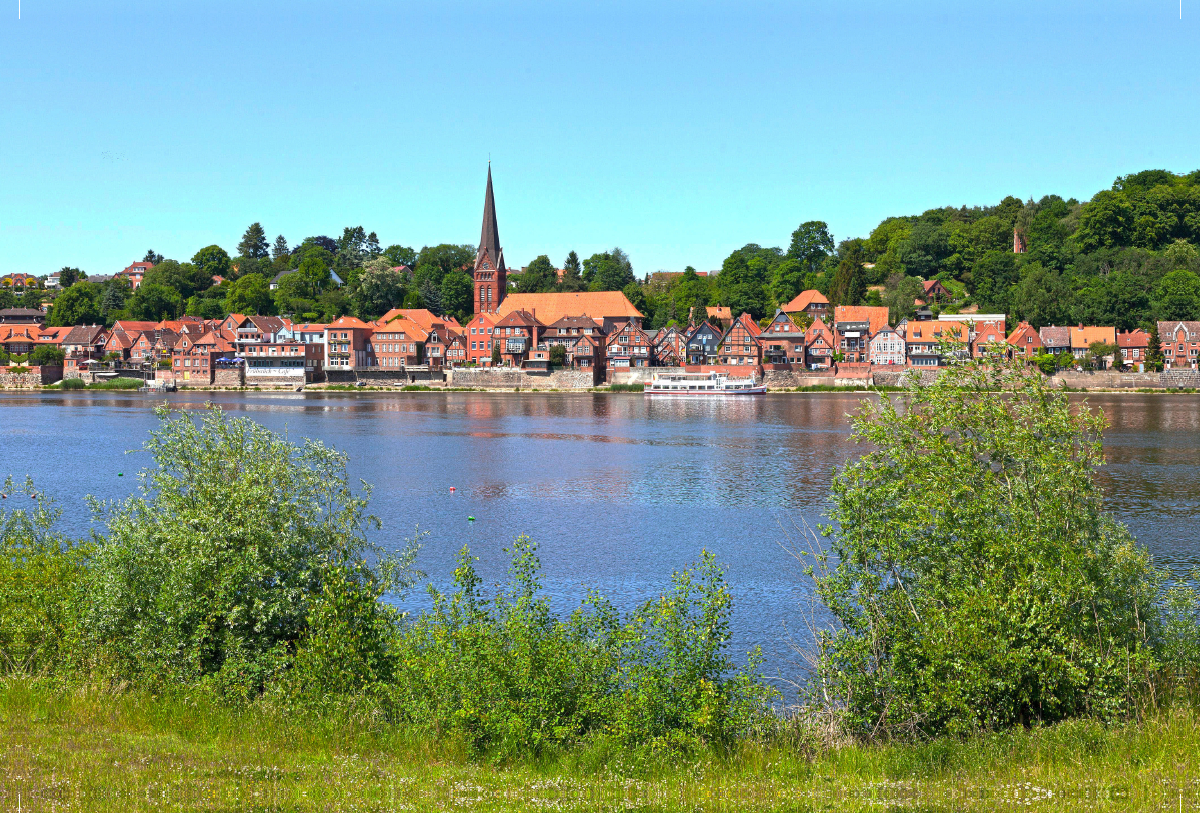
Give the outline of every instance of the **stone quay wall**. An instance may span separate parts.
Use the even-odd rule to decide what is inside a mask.
[[[513,368],[459,367],[447,372],[447,382],[448,386],[487,389],[534,389],[585,390],[595,386],[593,371],[589,369],[560,369],[549,373]]]

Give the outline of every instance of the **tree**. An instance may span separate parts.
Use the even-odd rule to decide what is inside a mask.
[[[1133,209],[1124,193],[1109,191],[1100,191],[1083,209],[1076,238],[1082,249],[1089,252],[1099,248],[1130,245],[1132,237],[1134,216]]]
[[[1179,270],[1171,272],[1163,277],[1156,290],[1156,310],[1160,319],[1165,321],[1184,320],[1195,320],[1200,314],[1200,276],[1188,271]]]
[[[77,282],[55,298],[47,323],[52,326],[68,326],[94,324],[101,321],[99,305],[99,294],[96,286],[88,282]]]
[[[445,311],[441,297],[441,290],[440,283],[434,282],[433,278],[426,278],[418,283],[418,290],[425,307],[435,314],[443,315]]]
[[[1009,295],[1011,286],[1017,282],[1020,276],[1017,256],[1010,251],[1001,251],[993,250],[982,254],[975,262],[969,276],[968,291],[979,304],[984,313],[1007,313],[1009,306]]]
[[[78,268],[70,267],[63,267],[59,273],[59,287],[63,289],[71,287],[75,282],[87,279],[87,275]]]
[[[861,305],[866,293],[866,283],[863,268],[863,253],[861,240],[846,242],[837,266],[829,296],[831,304],[835,307],[841,305]]]
[[[208,297],[193,296],[187,300],[185,312],[189,315],[205,319],[223,319],[227,314],[224,309],[222,300]]]
[[[43,291],[35,287],[30,286],[25,289],[20,298],[20,306],[27,309],[38,310],[41,306],[42,300],[45,296]]]
[[[1152,322],[1150,328],[1145,367],[1146,371],[1161,371],[1163,366],[1163,356],[1157,322]]]
[[[308,658],[297,654],[339,635],[343,655],[362,652],[358,636],[382,635],[383,593],[408,590],[421,574],[413,569],[417,544],[410,542],[396,555],[370,544],[365,533],[379,522],[365,513],[370,492],[355,494],[346,471],[347,456],[309,439],[300,447],[246,418],[228,419],[214,407],[199,420],[158,409],[159,425],[145,446],[156,466],[144,472],[136,494],[107,508],[108,535],[95,550],[84,587],[86,643],[125,678],[162,684],[208,678],[210,686],[244,698],[260,693],[270,679]],[[349,602],[365,612],[340,624],[312,625],[312,621]]]
[[[289,256],[290,252],[286,238],[281,234],[276,237],[272,247],[272,257],[274,261],[278,261],[282,258]]]
[[[566,347],[560,344],[557,344],[550,348],[549,359],[551,364],[556,367],[563,367],[566,363]]]
[[[583,278],[588,284],[589,289],[595,291],[619,291],[634,280],[633,269],[628,257],[619,247],[606,252],[594,254],[583,262]]]
[[[786,304],[802,291],[808,270],[807,265],[796,259],[788,258],[774,267],[770,284],[771,292],[777,303],[781,305]]]
[[[30,360],[32,364],[40,366],[60,366],[64,363],[65,357],[65,353],[60,347],[52,345],[40,345],[35,347],[30,356]]]
[[[260,223],[254,221],[246,230],[237,247],[237,251],[240,256],[253,259],[265,259],[269,257],[269,245],[266,238],[264,229]]]
[[[803,276],[810,273],[819,274],[826,259],[834,250],[834,241],[826,223],[822,221],[809,221],[800,225],[792,234],[787,257],[800,263]]]
[[[524,270],[517,278],[517,290],[521,293],[536,293],[553,291],[558,283],[556,270],[546,255],[538,255]]]
[[[443,278],[440,288],[441,304],[446,314],[451,314],[461,318],[469,317],[473,312],[474,283],[472,277],[464,271],[457,271],[446,274]]]
[[[272,299],[268,284],[264,277],[258,274],[251,274],[240,278],[231,285],[225,299],[224,306],[226,312],[259,315],[269,314],[272,304]]]
[[[394,267],[405,266],[411,268],[415,266],[417,258],[417,254],[412,248],[396,244],[398,245],[391,245],[382,251],[381,256],[387,259],[390,264]]]
[[[195,293],[204,291],[213,286],[211,275],[207,275],[197,266],[191,263],[180,263],[174,260],[165,260],[148,271],[143,278],[143,285],[150,284],[157,284],[172,288],[179,294],[182,299],[186,299]]]
[[[501,341],[498,335],[492,338],[492,343],[491,366],[497,366],[501,363],[500,341]]]
[[[153,250],[153,249],[149,249],[145,254],[142,261],[156,265],[164,261],[164,256],[158,253]]]
[[[180,292],[174,288],[163,284],[143,281],[128,299],[127,308],[135,319],[154,321],[177,317],[181,312],[182,299]]]
[[[361,319],[376,319],[392,308],[401,306],[405,301],[407,276],[391,267],[391,258],[381,257],[369,262],[358,277],[347,286],[354,313]]]
[[[885,284],[885,290],[881,298],[881,303],[889,308],[889,322],[893,325],[906,318],[913,318],[915,314],[915,302],[923,293],[922,281],[915,277],[905,276],[899,272],[895,272],[887,280]]]
[[[124,308],[132,289],[128,278],[123,276],[116,276],[104,283],[100,297],[100,312],[107,319],[109,313],[119,311]]]
[[[309,298],[315,298],[330,287],[332,280],[330,270],[320,258],[310,255],[303,260],[294,273],[283,278],[286,279],[290,276],[297,276],[303,285],[303,290]]]
[[[813,691],[844,710],[842,720],[850,732],[875,737],[931,735],[1054,721],[1082,714],[1116,716],[1129,708],[1153,659],[1148,636],[1158,578],[1145,551],[1109,512],[1095,472],[1105,464],[1100,439],[1104,416],[1075,408],[1040,375],[1019,362],[992,359],[952,365],[933,383],[862,405],[853,422],[855,439],[871,449],[835,475],[828,552],[819,554],[814,571],[818,593],[838,623],[819,637],[819,668]]]
[[[647,305],[645,297],[643,294],[642,288],[637,282],[630,282],[623,290],[624,295],[639,312],[645,312]]]
[[[587,286],[582,277],[582,267],[577,253],[572,249],[564,260],[563,275],[559,283],[559,290],[563,292],[579,292],[585,290]]]
[[[1035,261],[1022,269],[1020,282],[1012,289],[1010,300],[1015,319],[1019,321],[1027,321],[1035,328],[1053,324],[1065,324],[1069,319],[1072,303],[1072,292],[1059,274],[1044,267]]]
[[[15,298],[13,292],[7,288],[0,288],[0,310],[9,309],[15,307]]]
[[[200,250],[193,256],[191,263],[198,269],[199,273],[210,280],[214,276],[220,276],[227,279],[230,275],[231,261],[227,253],[217,245],[210,245]]]

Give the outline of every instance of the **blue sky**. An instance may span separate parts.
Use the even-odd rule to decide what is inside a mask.
[[[163,3],[134,0],[81,3],[34,0],[12,0],[0,20],[0,272],[47,273],[67,264],[111,274],[151,248],[181,261],[211,242],[232,250],[253,220],[293,241],[356,224],[377,232],[384,243],[477,242],[487,160],[492,158],[501,236],[510,266],[546,252],[557,264],[573,248],[583,256],[618,244],[630,254],[636,271],[717,267],[730,251],[748,242],[782,246],[802,220],[826,220],[837,239],[864,235],[884,217],[946,205],[995,203],[1005,195],[1088,197],[1121,174],[1153,167],[1187,172],[1200,166],[1199,0],[1169,0],[1041,2],[642,2]]]

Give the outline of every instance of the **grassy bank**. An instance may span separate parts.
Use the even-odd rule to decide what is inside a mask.
[[[1200,730],[1193,712],[1160,713],[1140,725],[1106,728],[1088,720],[980,737],[902,746],[851,746],[817,749],[796,744],[765,747],[743,744],[735,753],[711,753],[624,765],[607,755],[607,767],[594,772],[598,753],[574,753],[502,767],[467,759],[452,747],[412,741],[366,717],[331,712],[317,717],[284,713],[261,704],[235,711],[198,698],[170,698],[89,690],[62,692],[10,679],[0,685],[0,807],[24,810],[434,810],[748,810],[752,811],[904,809],[961,811],[1027,809],[1137,811],[1193,809],[1200,803]]]

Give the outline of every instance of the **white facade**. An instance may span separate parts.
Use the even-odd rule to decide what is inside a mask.
[[[903,338],[894,330],[890,328],[882,328],[869,341],[869,360],[871,364],[882,365],[904,366],[906,360],[905,343]]]

